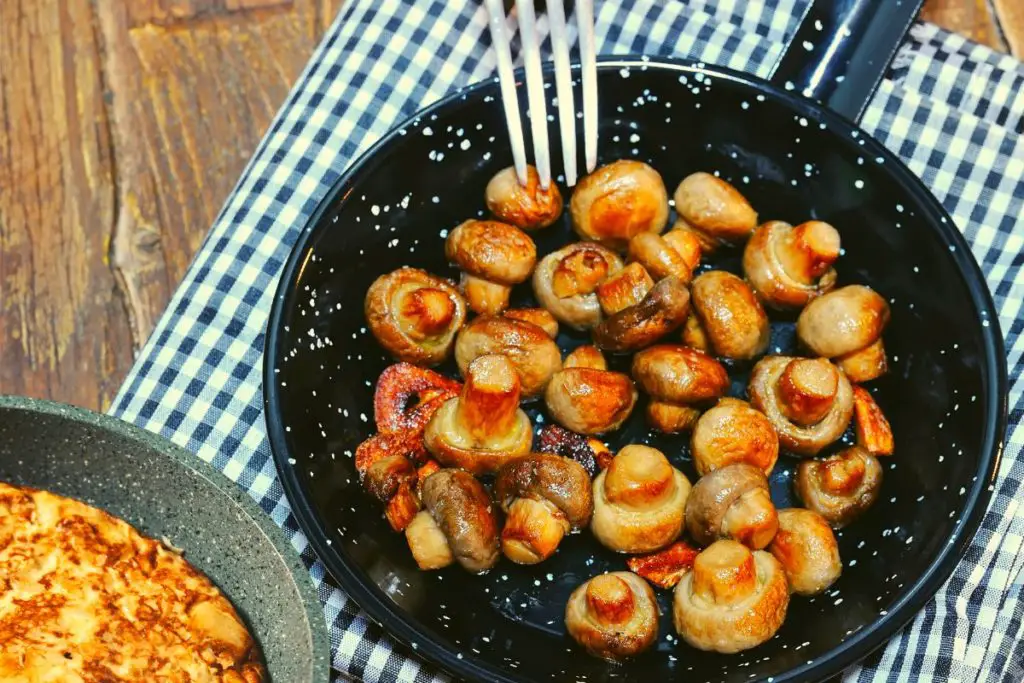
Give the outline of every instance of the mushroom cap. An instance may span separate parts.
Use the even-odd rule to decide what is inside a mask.
[[[651,647],[657,638],[659,612],[654,592],[645,580],[630,572],[620,571],[594,577],[580,586],[571,594],[566,607],[565,622],[569,635],[594,656],[611,661],[618,661],[635,655]]]
[[[539,175],[535,167],[529,164],[526,169],[527,173],[527,182],[525,186],[520,184],[514,167],[508,167],[500,171],[492,177],[485,189],[485,199],[488,209],[500,220],[525,230],[533,230],[547,227],[556,221],[561,214],[564,202],[556,183],[550,183],[547,191],[541,188]]]
[[[622,310],[607,318],[593,329],[592,334],[595,344],[605,350],[620,352],[636,350],[650,345],[683,324],[689,311],[689,292],[677,277],[671,275],[657,283],[640,303]]]
[[[675,207],[680,217],[691,226],[720,241],[738,242],[747,238],[757,225],[757,215],[744,196],[734,187],[726,181],[704,172],[696,172],[684,178],[677,187],[674,194]]]
[[[744,275],[765,304],[780,309],[804,307],[811,300],[832,290],[836,283],[836,271],[831,267],[822,275],[809,281],[802,281],[788,272],[779,257],[783,242],[793,234],[793,226],[782,221],[769,221],[756,229],[745,247],[743,258]]]
[[[879,339],[890,317],[889,305],[878,293],[868,287],[860,285],[850,285],[832,291],[810,302],[799,315],[797,322],[797,334],[800,342],[817,355],[827,358],[835,358],[864,348]]]
[[[450,232],[446,241],[445,250],[448,260],[459,265],[461,269],[474,276],[504,285],[514,285],[526,280],[532,271],[536,261],[536,248],[531,238],[517,227],[496,221],[470,219],[464,222]]]
[[[594,435],[617,429],[630,415],[638,397],[638,393],[630,377],[624,373],[583,367],[565,368],[554,374],[545,391],[545,401],[551,415],[558,424],[581,434]]]
[[[494,566],[499,559],[498,522],[496,507],[482,484],[469,473],[459,469],[441,469],[427,477],[421,487],[421,499],[424,506],[446,537],[452,553],[461,566],[472,572],[482,572]]]
[[[633,358],[631,374],[641,388],[653,398],[670,403],[689,404],[713,400],[723,395],[727,391],[730,381],[726,370],[717,360],[702,352],[677,344],[661,344],[640,351]]]
[[[524,400],[537,397],[541,394],[554,373],[561,368],[561,355],[557,345],[542,328],[534,324],[501,316],[481,316],[474,319],[461,330],[455,341],[455,359],[461,373],[465,375],[470,363],[478,357],[487,354],[503,354],[512,362],[519,376]]]
[[[766,547],[777,530],[777,515],[771,501],[767,478],[761,469],[745,463],[736,463],[714,471],[700,478],[691,491],[685,508],[685,518],[690,535],[701,545],[708,545],[721,538],[731,538],[753,549],[760,549]]]
[[[578,182],[569,205],[574,228],[582,239],[597,241],[616,249],[624,249],[631,238],[642,232],[661,232],[667,223],[669,211],[667,190],[660,175],[646,163],[632,160],[619,160],[598,168]]]
[[[531,453],[508,462],[498,470],[494,484],[495,496],[505,512],[517,497],[548,501],[564,514],[572,529],[579,529],[589,524],[593,508],[591,479],[581,464],[563,456],[539,453]]]
[[[784,570],[792,592],[807,596],[821,593],[834,583],[841,573],[842,567],[836,538],[827,521],[817,512],[799,508],[789,508],[778,511],[779,529],[769,548]]]
[[[456,335],[466,319],[466,303],[461,293],[448,281],[416,268],[404,267],[377,278],[368,289],[364,303],[364,311],[369,328],[379,343],[396,358],[402,361],[426,365],[435,365],[443,361],[451,350]]]
[[[530,308],[505,309],[501,314],[508,318],[534,324],[543,329],[552,339],[556,339],[558,334],[558,321],[550,312],[543,308],[535,307]]]
[[[694,428],[691,440],[691,451],[697,471],[703,475],[734,463],[747,463],[760,469],[766,474],[770,474],[778,458],[779,439],[775,429],[767,417],[744,401],[724,397],[718,404],[701,415]]]
[[[663,236],[655,233],[640,233],[630,240],[627,254],[631,260],[642,265],[654,279],[659,279],[672,275],[677,276],[682,282],[687,283],[691,280],[693,269],[699,261],[700,255],[699,244],[695,238],[687,236],[680,240],[679,236],[689,235],[683,231],[674,231],[676,234],[674,242],[693,240],[695,250],[688,250],[686,254],[679,252],[668,239],[669,233]]]
[[[749,649],[767,641],[779,630],[785,618],[789,602],[789,593],[784,572],[778,561],[768,553],[760,550],[752,552],[741,544],[730,540],[718,540],[698,555],[692,570],[683,576],[674,593],[673,613],[676,630],[688,644],[698,649],[729,654]]]
[[[805,460],[799,464],[794,481],[794,490],[806,508],[818,513],[835,529],[842,528],[866,511],[878,499],[882,481],[882,468],[877,459],[863,448],[854,446],[823,459]]]
[[[716,354],[729,358],[748,359],[762,353],[768,345],[770,330],[767,317],[764,310],[750,286],[736,275],[725,271],[714,270],[703,273],[693,280],[691,287],[692,305]]]
[[[622,257],[604,246],[590,242],[578,242],[566,246],[542,258],[534,272],[532,283],[534,293],[539,303],[561,322],[576,329],[591,329],[603,319],[601,307],[596,291],[598,284],[607,277],[613,275],[623,268]],[[578,292],[567,296],[558,296],[555,285],[556,272],[568,279],[578,274]]]

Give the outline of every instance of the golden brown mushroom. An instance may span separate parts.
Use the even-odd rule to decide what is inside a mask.
[[[761,469],[745,463],[734,463],[701,477],[690,492],[685,509],[686,524],[690,534],[697,543],[705,546],[723,538],[735,540],[754,550],[763,549],[770,543],[778,528],[777,513],[772,503],[767,479]]]
[[[425,448],[443,465],[462,468],[473,474],[493,472],[506,461],[529,452],[532,445],[532,427],[527,416],[519,407],[520,381],[510,361],[502,355],[485,355],[474,360],[469,366],[461,395],[446,401],[428,422],[424,435]]]
[[[705,412],[697,421],[691,437],[691,452],[696,470],[703,475],[735,463],[747,463],[759,469],[765,474],[770,474],[778,458],[779,439],[775,429],[765,415],[742,400],[727,397],[721,399],[716,406]]]
[[[748,237],[757,225],[757,214],[739,191],[729,183],[708,173],[698,172],[688,176],[681,181],[674,194],[675,207],[680,217],[675,228],[692,231],[700,240],[704,251],[709,253],[723,243],[740,243]]]
[[[579,586],[571,595],[566,607],[565,622],[568,633],[593,656],[612,661],[619,661],[638,654],[651,647],[657,638],[659,610],[653,590],[642,578],[630,572],[621,571],[599,575]]]
[[[364,304],[364,312],[370,330],[379,343],[390,353],[401,361],[426,365],[435,365],[443,361],[450,351],[456,334],[463,325],[466,315],[466,302],[458,290],[447,281],[419,269],[404,267],[376,279],[367,292]]]
[[[827,360],[771,356],[763,359],[756,364],[751,374],[748,390],[752,405],[766,415],[778,434],[780,444],[795,455],[812,456],[828,445],[839,439],[847,427],[853,414],[853,389],[847,377]]]
[[[699,351],[680,345],[661,344],[641,351],[634,356],[631,372],[634,379],[650,397],[647,410],[648,422],[657,430],[668,433],[673,433],[692,428],[700,414],[699,406],[723,396],[729,387],[729,377],[724,367],[713,358]]]
[[[545,401],[549,412],[557,423],[573,431],[588,435],[598,434],[617,429],[630,415],[638,397],[636,388],[628,375],[608,370],[603,356],[597,348],[584,346],[577,349],[567,358],[564,368],[554,374],[545,391]]]
[[[784,621],[789,602],[789,593],[783,568],[771,554],[760,550],[752,551],[734,540],[718,540],[696,557],[692,571],[684,575],[674,592],[673,613],[676,630],[689,645],[701,650],[731,654],[752,648],[772,638]]]
[[[480,356],[490,354],[503,354],[512,362],[520,378],[523,401],[539,397],[543,392],[552,375],[562,367],[561,355],[557,345],[544,329],[532,323],[500,316],[479,316],[464,327],[457,337],[455,347],[455,359],[461,373],[465,375],[470,363]]]
[[[835,529],[840,529],[865,512],[878,498],[882,481],[882,469],[877,459],[865,449],[858,447],[850,447],[824,459],[804,461],[799,464],[794,481],[795,492],[805,507],[819,514]]]
[[[629,445],[620,450],[607,469],[599,474],[593,483],[594,499],[594,511],[591,528],[596,538],[609,549],[625,553],[640,553],[654,551],[667,545],[678,537],[683,527],[683,511],[691,484],[680,471],[672,467],[662,452],[644,445]]]
[[[770,330],[767,317],[760,303],[748,284],[735,275],[724,271],[715,270],[706,272],[694,279],[691,285],[692,321],[688,321],[684,339],[696,348],[727,358],[736,359],[750,359],[764,352],[768,344]]]
[[[534,453],[509,461],[498,470],[495,482],[495,496],[507,517],[501,536],[502,550],[508,559],[520,564],[534,564],[544,560],[554,553],[565,534],[584,528],[589,524],[593,507],[591,480],[585,469],[576,461],[557,455]]]
[[[601,309],[606,316],[610,316],[632,306],[640,303],[647,295],[654,286],[654,281],[648,272],[641,264],[635,262],[629,264],[616,273],[610,276],[598,286],[596,293]]]
[[[502,314],[504,317],[525,322],[534,324],[541,328],[553,339],[557,338],[558,332],[558,321],[550,312],[543,308],[518,308],[516,309],[506,309]]]
[[[470,572],[481,573],[493,567],[500,557],[498,542],[498,521],[496,508],[483,485],[467,472],[456,469],[441,469],[427,477],[421,488],[423,508],[406,528],[405,534],[414,558],[421,569],[428,570],[443,568],[456,561]]]
[[[535,271],[532,280],[533,289],[538,302],[561,322],[573,328],[583,330],[592,328],[602,320],[601,309],[596,292],[599,284],[622,268],[622,260],[616,253],[596,243],[581,242],[568,245],[542,258]]]
[[[634,351],[650,345],[682,325],[689,310],[689,293],[678,277],[670,276],[657,283],[640,303],[621,310],[603,321],[593,329],[592,336],[596,345],[605,350],[616,352]]]
[[[797,334],[800,342],[817,355],[834,360],[852,382],[861,383],[877,378],[887,371],[887,362],[881,336],[890,316],[889,304],[878,294],[866,286],[850,285],[832,291],[810,302],[801,312],[797,322]]]
[[[526,280],[533,270],[536,260],[536,248],[531,238],[519,228],[497,221],[467,220],[451,231],[446,241],[445,250],[448,260],[458,265],[463,272],[461,284],[470,309],[479,314],[496,314],[508,307],[512,286]]]
[[[836,538],[827,521],[817,512],[799,508],[789,508],[778,511],[779,528],[769,548],[784,569],[791,591],[798,594],[809,596],[821,593],[834,583],[841,573],[842,567]]]
[[[639,161],[620,160],[598,168],[578,182],[569,204],[574,228],[581,238],[598,242],[615,249],[624,250],[630,239],[642,232],[660,233],[666,225],[669,209],[667,192],[662,178],[653,168]]]
[[[505,168],[493,176],[485,189],[485,200],[488,208],[499,220],[525,230],[534,230],[546,227],[555,222],[561,214],[563,206],[563,200],[557,186],[552,182],[546,190],[541,187],[539,176],[534,166],[527,165],[527,185],[521,185],[513,167]]]
[[[743,268],[746,278],[766,305],[779,309],[798,308],[806,305],[809,301],[830,291],[835,285],[837,276],[833,265],[840,254],[840,236],[834,227],[822,221],[809,221],[794,227],[782,221],[770,221],[758,227],[744,249]]]
[[[857,444],[874,456],[885,456],[892,455],[894,451],[894,437],[890,424],[879,406],[870,393],[862,387],[854,385],[853,390],[853,397]]]
[[[693,233],[682,230],[673,230],[663,235],[650,232],[641,233],[629,240],[628,255],[631,260],[644,266],[647,272],[656,280],[673,275],[677,276],[685,285],[691,281],[693,271],[700,262],[701,246],[699,239]]]

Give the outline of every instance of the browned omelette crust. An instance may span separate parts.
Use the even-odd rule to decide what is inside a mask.
[[[143,536],[125,522],[86,504],[42,491],[16,487],[0,482],[0,681],[54,681],[84,683],[123,681],[182,683],[260,683],[267,679],[258,647],[230,603],[208,579],[165,545]]]

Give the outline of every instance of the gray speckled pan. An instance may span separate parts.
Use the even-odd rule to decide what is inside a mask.
[[[87,502],[125,520],[150,537],[166,539],[185,552],[186,559],[212,579],[244,617],[261,645],[273,683],[326,683],[329,679],[330,648],[323,611],[306,569],[282,533],[258,506],[229,480],[195,456],[160,437],[113,418],[62,404],[16,397],[0,396],[0,480],[19,485],[35,487]]]

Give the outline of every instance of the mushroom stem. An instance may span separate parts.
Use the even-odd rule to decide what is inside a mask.
[[[693,592],[704,600],[719,605],[728,605],[737,603],[750,595],[755,590],[757,581],[754,559],[752,552],[736,541],[728,540],[721,540],[714,543],[696,557],[693,568]]]
[[[456,307],[448,293],[436,288],[421,287],[403,293],[398,302],[398,316],[410,337],[420,340],[436,336],[447,329],[455,313]]]
[[[843,371],[852,382],[859,383],[867,382],[877,378],[886,373],[887,369],[887,360],[883,342],[880,336],[876,341],[863,348],[836,358],[835,362]]]
[[[598,252],[589,250],[577,250],[562,258],[556,267],[552,275],[552,289],[557,297],[564,298],[581,294],[588,294],[594,291],[607,275],[609,269],[607,261]]]
[[[708,353],[712,353],[711,344],[706,331],[697,315],[691,311],[685,322],[682,337],[684,344],[692,348]]]
[[[788,364],[781,374],[778,385],[781,412],[791,421],[802,426],[815,424],[822,420],[829,411],[835,399],[838,388],[838,372],[830,362],[824,359],[795,359]]]
[[[848,494],[860,487],[865,475],[866,469],[864,459],[851,457],[840,459],[827,459],[820,464],[819,475],[822,489],[834,495],[841,495]]]
[[[654,280],[645,268],[639,263],[634,262],[629,264],[617,273],[606,280],[597,287],[597,294],[600,305],[605,315],[611,316],[620,311],[640,303],[654,286]]]
[[[449,565],[454,561],[452,552],[444,533],[428,511],[420,511],[413,518],[405,530],[407,540],[414,558],[421,569],[426,570],[440,569]]]
[[[778,528],[778,519],[776,510],[771,501],[768,489],[757,488],[746,492],[727,510],[722,520],[723,535],[738,541],[750,548],[758,550],[765,548],[775,536]]]
[[[480,315],[497,315],[508,307],[511,293],[511,287],[484,279],[464,272],[461,279],[461,286],[465,295],[469,308]]]
[[[612,461],[606,473],[605,486],[605,494],[608,500],[621,506],[636,507],[651,507],[673,492],[675,481],[673,470],[670,463],[661,452],[649,447],[638,445],[631,445],[622,449]]]
[[[699,265],[702,251],[701,241],[692,231],[679,229],[673,229],[663,235],[663,239],[680,255],[690,271],[694,269]]]
[[[586,590],[586,599],[595,620],[604,625],[614,625],[626,623],[631,618],[635,604],[635,599],[632,591],[626,582],[616,576],[609,574],[604,574],[593,578],[589,583]]]
[[[607,370],[607,363],[601,351],[596,346],[590,345],[585,345],[577,348],[570,353],[565,359],[563,363],[563,368],[571,368],[576,367],[600,370]]]
[[[520,383],[517,373],[509,360],[504,355],[490,354],[475,359],[468,367],[466,381],[456,408],[456,421],[468,434],[473,444],[485,443],[493,434],[507,434],[515,428],[520,396]]]
[[[822,221],[808,221],[797,226],[777,244],[776,255],[786,273],[795,280],[804,284],[811,284],[832,267],[839,255],[840,247],[840,236],[834,227]]]
[[[509,507],[506,523],[501,535],[502,550],[509,559],[519,564],[536,564],[548,558],[554,553],[569,527],[567,520],[549,501],[524,498],[516,498]]]
[[[664,433],[676,433],[689,430],[693,428],[700,416],[700,410],[690,406],[674,404],[669,402],[664,402],[651,399],[647,407],[647,418],[652,427]]]

